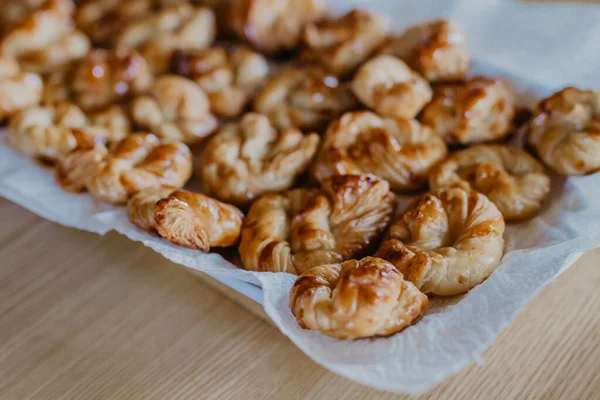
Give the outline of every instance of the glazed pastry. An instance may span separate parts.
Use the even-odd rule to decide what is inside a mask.
[[[72,63],[84,57],[90,50],[91,45],[89,40],[83,32],[73,28],[72,16],[53,9],[42,9],[35,12],[28,17],[19,25],[7,33],[0,42],[0,52],[5,55],[12,56],[17,60],[25,72],[47,73],[60,70]]]
[[[515,115],[514,93],[509,85],[502,80],[477,77],[469,80],[462,84],[447,85],[436,88],[432,101],[424,108],[421,119],[423,123],[430,126],[449,143],[456,144],[469,144],[493,141],[502,139],[511,133],[513,119]]]
[[[179,189],[175,191],[171,188],[160,187],[139,192],[128,201],[127,208],[127,214],[132,223],[146,230],[155,230],[158,234],[176,245],[208,252],[211,247],[224,247],[231,246],[237,243],[241,230],[243,213],[235,207],[218,201],[202,194]]]
[[[352,82],[352,90],[359,100],[368,107],[383,115],[399,118],[413,118],[431,100],[432,91],[427,81],[417,73],[413,71],[401,60],[389,55],[380,55],[365,63],[357,72]]]
[[[339,75],[345,74],[354,70],[382,45],[389,33],[389,22],[384,18],[363,10],[355,9],[340,17],[321,20],[308,25],[304,33],[305,57],[313,58],[330,71]]]
[[[149,90],[153,81],[153,77],[146,60],[133,50],[108,50],[96,49],[89,54],[79,65],[75,70],[72,85],[75,99],[79,106],[85,110],[102,108],[123,100],[129,97]]]
[[[56,175],[59,182],[66,190],[75,191],[82,191],[87,189],[92,195],[101,200],[117,204],[126,202],[128,198],[142,190],[165,186],[175,188],[180,188],[188,181],[192,174],[192,159],[190,150],[186,145],[176,142],[163,143],[155,135],[143,133],[136,133],[130,135],[114,146],[109,149],[104,145],[85,146],[74,151],[57,164]]]
[[[136,97],[131,103],[131,110],[134,121],[140,128],[148,130],[161,138],[189,143],[196,143],[202,141],[217,128],[218,122],[209,109],[209,101],[203,90],[194,81],[175,75],[163,75],[157,79],[149,94]]]
[[[281,129],[294,127],[304,130],[314,130],[323,128],[333,119],[345,112],[356,108],[358,104],[347,83],[340,82],[335,75],[329,74],[320,68],[311,67],[307,68],[285,68],[269,80],[255,99],[254,108],[257,112],[267,115],[276,126]]]
[[[15,59],[7,56],[0,56],[0,123],[24,108],[36,105],[41,101],[43,90],[43,82],[39,75],[31,73],[23,73]]]
[[[467,190],[475,190],[487,196],[497,207],[507,221],[518,221],[533,217],[539,210],[544,200],[550,192],[550,179],[544,172],[544,167],[533,157],[527,153],[517,148],[503,145],[477,145],[454,154],[435,168],[430,174],[429,179],[430,190],[434,192],[450,187],[457,187]]]
[[[530,120],[528,141],[539,157],[546,165],[561,175],[583,175],[600,170],[600,92],[568,87],[541,101]]]
[[[360,260],[350,260],[334,264],[317,266],[305,272],[298,277],[290,293],[290,308],[302,328],[321,331],[325,335],[348,340],[378,336],[387,336],[403,330],[425,313],[429,299],[410,282],[405,280],[400,272],[391,263],[379,258],[367,257]]]
[[[46,10],[55,12],[69,16],[73,14],[75,10],[75,5],[72,0],[3,0],[0,6],[0,34],[3,34],[19,26],[31,15],[38,11]]]
[[[211,139],[202,153],[200,170],[204,184],[218,199],[245,207],[262,194],[279,191],[291,188],[297,176],[306,171],[317,150],[320,140],[316,133],[304,135],[297,129],[291,128],[279,131],[273,127],[266,116],[253,113],[244,114],[239,123],[227,124]]]
[[[241,114],[263,84],[269,73],[269,66],[265,57],[258,53],[243,47],[235,47],[229,50],[222,47],[213,47],[200,52],[179,52],[175,54],[172,62],[174,72],[195,80],[206,93],[210,101],[211,111],[220,116],[227,117],[235,117]]]
[[[436,195],[427,193],[411,205],[391,227],[388,234],[375,255],[391,262],[410,281],[422,292],[445,296],[463,293],[483,282],[499,265],[504,252],[504,243],[503,236],[505,225],[502,215],[494,204],[483,194],[458,188],[452,188],[439,191]]]
[[[427,182],[427,177],[431,168],[446,157],[447,149],[444,141],[429,128],[420,124],[415,120],[384,118],[372,112],[360,111],[345,114],[330,125],[324,137],[322,146],[313,168],[313,174],[317,180],[322,181],[334,175],[361,173],[371,173],[389,181],[393,190],[408,191],[422,188]]]
[[[236,34],[257,49],[264,53],[275,53],[281,51],[287,51],[295,49],[300,43],[303,30],[307,24],[320,18],[325,13],[325,2],[321,0],[234,0],[231,7],[230,26]]]
[[[132,130],[132,126],[131,119],[128,112],[124,107],[118,105],[114,105],[99,109],[86,113],[87,121],[85,131],[94,136],[102,138],[111,143],[120,141],[130,134]]]
[[[324,184],[324,189],[301,188],[263,196],[253,203],[248,213],[243,227],[239,249],[242,262],[245,269],[256,271],[284,272],[300,274],[316,266],[340,262],[364,255],[377,241],[390,220],[394,209],[394,195],[390,192],[388,183],[372,175],[343,175],[334,177]]]
[[[78,7],[75,20],[77,27],[87,34],[94,44],[99,45],[107,45],[129,24],[150,15],[156,5],[154,0],[136,0],[132,1],[114,0],[87,0]]]
[[[403,60],[411,67],[431,82],[454,81],[464,79],[470,66],[470,59],[465,32],[455,21],[439,19],[410,27],[400,35],[389,40],[381,51],[386,54],[390,54]]]
[[[216,34],[216,22],[214,14],[208,7],[197,7],[183,3],[179,5],[162,10],[127,26],[115,39],[115,48],[137,49],[146,60],[154,73],[164,73],[169,69],[171,58],[175,50],[202,50],[208,47],[214,42]]]
[[[39,158],[49,162],[54,162],[62,159],[77,148],[79,134],[73,128],[83,129],[87,124],[87,119],[84,113],[76,106],[67,103],[63,103],[53,107],[43,107],[37,106],[28,108],[19,112],[11,119],[8,132],[9,143],[17,150],[31,157]]]

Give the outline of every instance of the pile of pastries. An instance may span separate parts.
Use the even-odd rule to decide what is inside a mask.
[[[511,84],[499,78],[468,76],[471,61],[464,29],[448,19],[412,25],[399,34],[386,18],[361,9],[338,16],[328,15],[324,0],[229,0],[200,2],[181,0],[5,0],[0,7],[0,121],[8,124],[8,141],[18,151],[52,165],[57,182],[68,192],[87,192],[101,201],[126,205],[130,222],[179,246],[207,252],[214,247],[238,246],[243,268],[254,271],[283,272],[299,275],[290,293],[290,306],[301,327],[343,339],[390,335],[414,323],[427,309],[428,297],[461,294],[483,282],[498,267],[503,256],[505,223],[528,220],[537,214],[551,191],[548,169],[563,175],[583,175],[600,170],[600,93],[568,87],[541,101],[525,123]],[[510,146],[508,140],[522,125],[527,134],[527,149]],[[194,175],[202,181],[203,194],[182,189]],[[399,195],[420,195],[405,209],[396,210]]]

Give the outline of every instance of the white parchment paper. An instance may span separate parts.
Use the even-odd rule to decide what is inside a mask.
[[[392,337],[344,342],[299,328],[288,307],[288,292],[296,277],[288,274],[256,273],[240,270],[218,255],[183,249],[141,231],[128,221],[124,208],[111,206],[95,200],[87,194],[77,195],[63,192],[55,183],[51,171],[16,153],[7,145],[5,133],[0,133],[0,195],[49,220],[65,225],[102,234],[114,230],[155,250],[174,262],[224,278],[241,280],[262,286],[264,310],[281,331],[316,362],[339,374],[361,383],[381,389],[414,394],[423,393],[448,376],[476,360],[497,335],[537,292],[571,265],[583,251],[600,246],[600,174],[568,179],[554,176],[551,197],[538,217],[525,223],[507,226],[506,234],[507,252],[500,266],[490,278],[464,296],[447,299],[434,299],[427,315],[415,325]],[[333,10],[340,13],[355,5],[390,15],[395,30],[401,30],[410,24],[435,17],[446,16],[458,20],[468,31],[471,50],[475,58],[474,73],[508,76],[524,94],[522,99],[528,99],[532,93],[542,96],[568,84],[600,90],[600,8],[588,5],[565,5],[495,1],[404,1],[333,1]]]

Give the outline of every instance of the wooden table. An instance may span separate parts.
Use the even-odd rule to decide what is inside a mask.
[[[315,364],[273,327],[154,252],[115,233],[104,237],[63,227],[44,220],[13,204],[0,199],[0,384],[0,399],[301,399],[316,398],[371,399],[409,398],[367,388],[335,375]],[[600,250],[585,256],[554,283],[545,288],[484,355],[485,365],[474,365],[442,383],[424,398],[459,399],[600,399],[600,264]]]

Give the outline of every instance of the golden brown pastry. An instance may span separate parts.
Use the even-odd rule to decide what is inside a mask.
[[[512,123],[515,113],[514,94],[511,87],[502,80],[479,77],[475,77],[462,84],[447,85],[436,88],[432,101],[424,108],[421,119],[423,123],[430,126],[449,143],[456,144],[467,144],[494,141],[501,139],[511,133]]]
[[[191,153],[188,147],[182,143],[176,142],[163,143],[155,135],[143,133],[136,133],[130,135],[109,150],[105,145],[98,145],[77,149],[66,157],[57,165],[56,172],[57,179],[66,190],[77,191],[87,190],[98,199],[113,203],[124,203],[130,197],[142,190],[165,186],[175,188],[180,188],[188,181],[192,174],[192,160]],[[82,177],[80,171],[87,171]],[[74,179],[73,174],[81,180]]]
[[[129,25],[115,39],[116,48],[133,49],[138,49],[140,53],[148,62],[154,73],[162,73],[168,70],[174,50],[202,50],[210,46],[214,41],[216,34],[216,23],[214,13],[207,7],[195,7],[190,4],[183,3],[176,6],[167,8]]]
[[[60,160],[73,151],[78,145],[78,134],[73,128],[83,129],[87,124],[87,119],[83,112],[76,106],[67,103],[63,103],[53,107],[42,107],[38,106],[26,108],[14,115],[10,122],[8,133],[9,143],[17,150],[31,157],[40,158],[49,162]]]
[[[541,160],[549,167],[561,175],[583,175],[600,170],[600,91],[583,90],[572,87],[567,87],[540,102],[530,121],[528,141],[530,146],[534,148]]]
[[[147,16],[153,11],[154,5],[152,0],[87,0],[85,3],[78,7],[75,20],[77,27],[87,34],[90,39],[96,44],[101,45],[109,44],[114,37],[126,27],[130,23],[139,19]]]
[[[550,191],[550,179],[544,172],[544,167],[533,157],[527,153],[517,148],[503,145],[477,145],[456,153],[433,169],[429,176],[430,190],[434,193],[442,189],[450,187],[457,187],[467,190],[475,190],[487,196],[497,207],[507,221],[518,221],[533,217],[538,211]]]
[[[345,112],[357,107],[358,103],[347,83],[340,82],[335,75],[329,74],[320,68],[311,67],[307,68],[285,68],[268,81],[255,99],[254,108],[257,112],[267,115],[276,126],[281,129],[296,127],[303,130],[317,130],[323,128],[333,119]]]
[[[18,111],[27,107],[36,105],[41,101],[43,90],[43,82],[39,75],[31,73],[23,73],[15,59],[7,56],[0,56],[0,123],[13,115]]]
[[[76,101],[80,107],[86,110],[102,108],[148,90],[152,86],[153,77],[146,60],[133,50],[108,50],[96,49],[85,58],[75,70],[72,83],[72,87]]]
[[[308,25],[304,33],[304,40],[308,57],[314,58],[330,71],[340,75],[350,72],[356,68],[381,46],[389,33],[389,22],[384,18],[363,10],[355,9],[340,17],[321,20]]]
[[[238,46],[228,50],[223,47],[213,47],[200,52],[179,52],[174,55],[173,62],[174,72],[195,80],[206,93],[210,101],[211,111],[220,116],[227,117],[234,117],[241,114],[263,84],[269,73],[269,66],[265,57],[258,53],[243,47]]]
[[[228,247],[237,243],[241,230],[243,215],[241,211],[234,206],[220,202],[205,195],[184,190],[174,190],[170,188],[161,187],[142,191],[133,196],[128,202],[127,211],[130,221],[141,228],[147,230],[155,230],[161,236],[173,243],[180,246],[203,251],[207,251],[212,247]]]
[[[321,17],[325,11],[325,2],[321,0],[234,0],[231,7],[230,26],[237,35],[262,52],[267,53],[273,53],[284,50],[294,50],[300,42],[303,29],[309,23]]]
[[[287,189],[292,186],[297,176],[306,171],[317,150],[320,140],[316,133],[304,135],[297,129],[291,128],[279,131],[273,127],[266,116],[254,113],[248,113],[243,116],[239,122],[225,125],[209,142],[202,153],[200,170],[204,185],[221,200],[244,206],[263,194]]]
[[[123,139],[132,132],[132,125],[130,117],[127,111],[124,107],[117,105],[113,105],[86,113],[87,121],[85,131],[90,134],[97,137],[103,138],[109,143],[117,142]]]
[[[375,255],[389,261],[402,272],[405,278],[415,284],[418,289],[425,293],[440,295],[451,295],[463,293],[481,283],[499,266],[504,250],[503,236],[505,225],[503,217],[495,205],[483,194],[458,188],[451,188],[439,191],[436,195],[427,193],[411,205],[404,213],[390,228],[388,235]]]
[[[163,75],[157,79],[151,90],[150,94],[136,97],[131,103],[131,110],[134,121],[138,126],[151,132],[161,138],[180,141],[187,143],[196,143],[202,141],[217,128],[218,122],[209,109],[209,100],[201,88],[194,82],[186,78],[175,75]]]
[[[72,101],[73,95],[71,85],[71,81],[73,72],[70,68],[62,71],[58,71],[48,74],[43,77],[43,89],[42,102],[44,105],[51,106],[59,103]]]
[[[0,6],[0,33],[5,33],[17,27],[31,15],[37,11],[45,10],[49,10],[66,15],[72,15],[75,10],[75,5],[72,0],[3,0]]]
[[[352,82],[352,89],[354,93],[363,104],[383,115],[400,118],[413,118],[431,100],[432,91],[427,81],[417,73],[413,71],[400,59],[387,55],[380,55],[366,62],[357,72]]]
[[[429,128],[420,124],[415,120],[384,118],[372,112],[359,111],[345,114],[330,125],[323,140],[323,144],[313,168],[313,174],[317,180],[322,181],[334,175],[361,173],[371,173],[389,181],[392,189],[401,191],[419,189],[425,185],[431,168],[446,157],[447,151],[444,141]]]
[[[317,266],[305,272],[298,277],[290,293],[290,308],[302,328],[321,331],[325,335],[347,340],[377,336],[387,336],[398,332],[409,326],[416,320],[423,315],[427,308],[428,298],[410,282],[405,280],[400,272],[391,263],[379,258],[367,257],[360,260],[350,260],[335,264]]]
[[[410,27],[399,36],[390,39],[381,51],[386,54],[390,54],[401,59],[431,82],[451,81],[464,79],[470,66],[470,55],[468,49],[466,35],[464,31],[455,21],[440,19],[416,25]]]
[[[258,271],[285,272],[295,274],[300,274],[316,266],[340,262],[361,256],[373,246],[385,229],[392,215],[394,208],[394,195],[390,192],[388,183],[372,175],[341,175],[332,178],[324,184],[324,189],[298,188],[275,194],[268,194],[255,201],[248,212],[242,231],[239,250],[244,269]]]
[[[0,52],[5,55],[15,57],[23,69],[28,72],[47,73],[59,70],[82,58],[89,52],[91,44],[83,32],[73,28],[72,16],[53,9],[42,9],[35,12],[28,17],[19,25],[7,33],[0,42]]]

